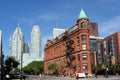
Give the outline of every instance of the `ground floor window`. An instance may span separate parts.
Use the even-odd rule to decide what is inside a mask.
[[[83,66],[83,70],[86,71],[87,71],[88,68],[87,65],[88,67],[87,63],[84,63]]]

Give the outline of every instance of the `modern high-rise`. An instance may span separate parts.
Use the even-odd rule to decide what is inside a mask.
[[[14,32],[12,37],[10,41],[10,56],[16,57],[14,58],[20,61],[21,57],[21,54],[23,53],[24,39],[24,38],[21,28],[19,23],[15,31]]]
[[[2,79],[2,66],[3,68],[2,64],[3,66],[3,60],[2,47],[2,31],[0,29],[0,79]]]
[[[60,35],[61,34],[65,32],[65,29],[55,28],[53,28],[53,39],[54,39]]]
[[[89,26],[90,32],[90,36],[98,37],[99,36],[98,29],[98,24],[94,22],[90,22],[90,28]]]
[[[0,29],[0,69],[1,69],[2,56],[2,31]],[[0,71],[1,71],[2,70],[0,70]]]
[[[100,41],[98,45],[100,48],[97,50],[100,50],[96,52],[100,52],[98,56],[99,57],[98,60],[99,64],[101,62],[105,65],[107,66],[108,65],[112,66],[110,65],[116,65],[120,64],[120,32],[117,32],[113,34],[106,37],[102,40]]]
[[[41,57],[41,34],[40,29],[38,25],[34,25],[32,30],[31,33],[31,41],[30,48],[31,46],[30,51],[30,55],[37,57],[35,58]]]

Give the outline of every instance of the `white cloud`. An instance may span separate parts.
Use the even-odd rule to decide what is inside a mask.
[[[106,22],[100,23],[99,28],[99,33],[101,37],[105,37],[110,35],[116,32],[120,32],[120,16],[117,16],[113,18]]]

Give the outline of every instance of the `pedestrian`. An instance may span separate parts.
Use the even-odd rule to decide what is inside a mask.
[[[79,79],[79,75],[77,73],[76,78],[78,80]]]
[[[105,73],[105,77],[108,78],[108,68],[106,68]]]
[[[23,74],[23,79],[25,80],[26,76],[24,75]]]
[[[97,80],[97,68],[95,71],[95,76]]]
[[[39,80],[41,80],[41,74],[38,75]]]

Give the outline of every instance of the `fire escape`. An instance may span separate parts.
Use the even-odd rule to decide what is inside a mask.
[[[70,69],[75,70],[75,67],[72,63],[75,58],[72,53],[73,53],[74,48],[72,48],[73,40],[71,40],[69,36],[65,35],[64,38],[64,39],[66,42],[66,57],[67,65]]]

